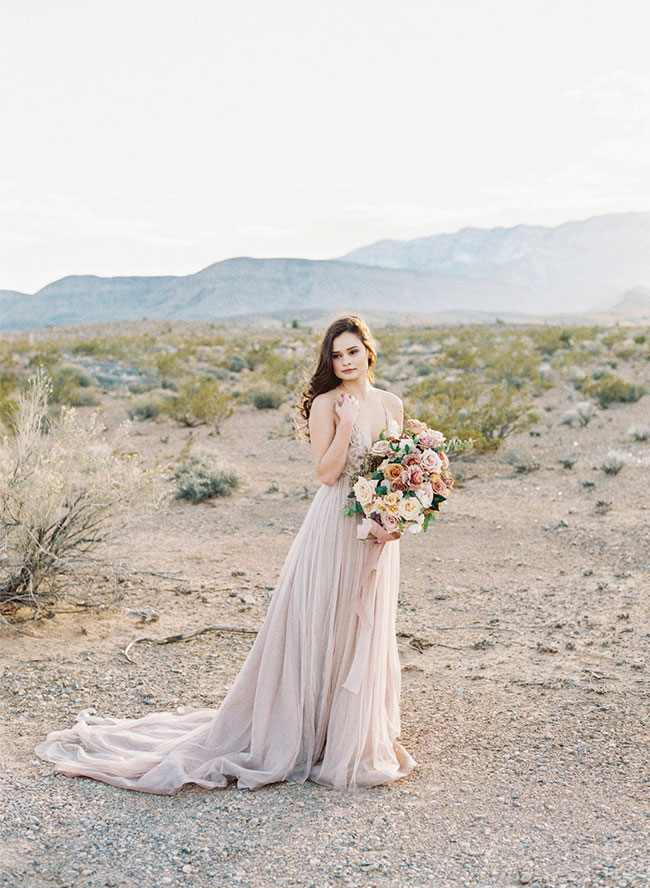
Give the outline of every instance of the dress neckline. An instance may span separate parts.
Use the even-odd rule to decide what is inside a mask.
[[[354,425],[364,439],[368,442],[370,446],[378,439],[378,436],[385,427],[387,434],[390,434],[390,427],[393,421],[393,417],[389,412],[385,402],[380,394],[380,399],[384,408],[385,420],[385,425],[381,427],[380,431],[375,438],[370,439],[356,421],[355,421]]]

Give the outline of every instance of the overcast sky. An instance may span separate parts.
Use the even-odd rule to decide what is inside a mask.
[[[384,237],[411,238],[473,226],[550,225],[607,212],[650,209],[650,63],[642,0],[329,0],[55,0],[3,0],[0,11],[0,288],[32,292],[65,274],[187,274],[232,255],[327,258]]]

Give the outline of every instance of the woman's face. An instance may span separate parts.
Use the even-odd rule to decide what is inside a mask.
[[[366,378],[368,369],[368,353],[362,341],[354,333],[347,331],[334,338],[332,345],[332,362],[335,375],[342,380],[356,380]]]

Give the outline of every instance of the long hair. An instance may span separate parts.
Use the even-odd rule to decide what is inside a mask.
[[[372,369],[377,357],[376,346],[367,324],[358,315],[346,315],[338,318],[329,325],[322,337],[316,366],[296,406],[300,418],[296,424],[299,434],[308,440],[309,436],[308,424],[312,403],[317,396],[336,387],[341,381],[334,372],[332,359],[333,341],[344,332],[351,332],[359,338],[368,351],[368,367],[367,376],[370,383],[374,382],[374,374]]]

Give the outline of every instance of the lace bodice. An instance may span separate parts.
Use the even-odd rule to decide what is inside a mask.
[[[341,477],[353,474],[360,470],[362,459],[370,450],[373,442],[368,440],[364,435],[356,422],[353,427],[350,439],[346,461]],[[400,428],[398,423],[388,412],[385,407],[386,419],[386,428],[389,434],[394,435],[400,433]]]

